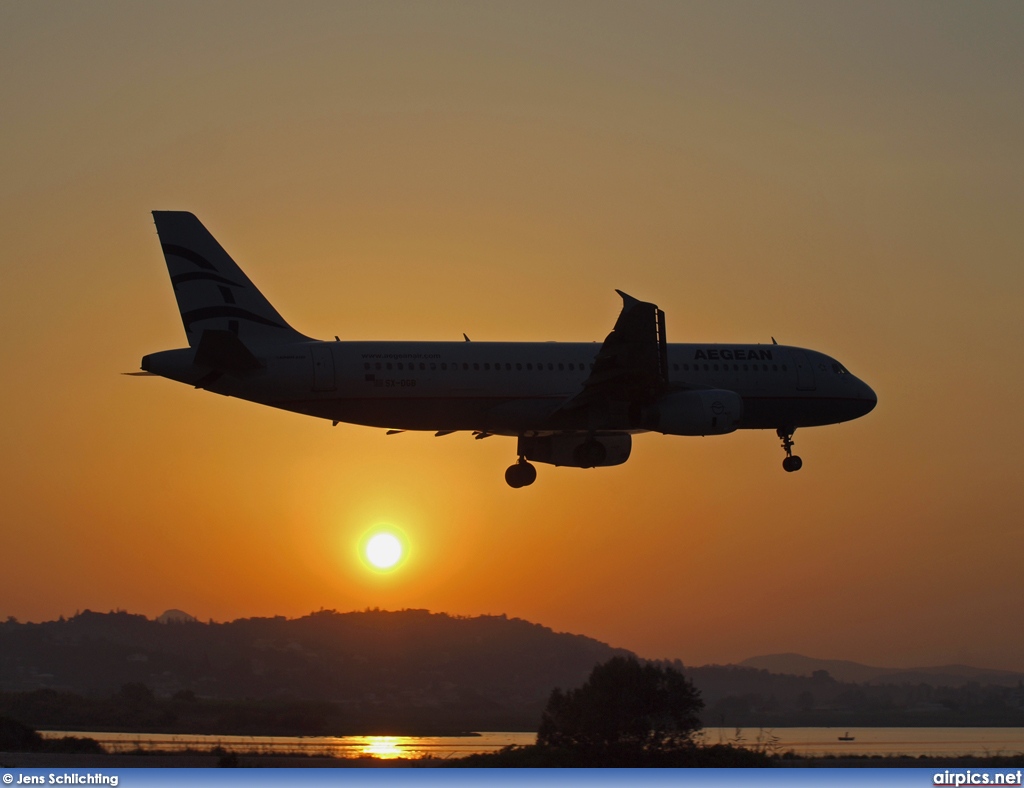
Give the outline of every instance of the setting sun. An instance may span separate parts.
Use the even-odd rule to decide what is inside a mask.
[[[393,534],[382,533],[374,536],[367,542],[366,553],[369,562],[378,568],[391,568],[400,560],[402,553],[402,547],[400,542]]]
[[[398,530],[388,526],[373,529],[364,535],[360,542],[359,555],[369,568],[379,571],[390,571],[398,567],[406,556],[408,551],[405,538]]]

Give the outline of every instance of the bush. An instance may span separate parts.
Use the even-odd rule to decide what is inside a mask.
[[[624,757],[629,752],[654,753],[693,748],[692,735],[701,727],[699,713],[703,706],[699,693],[688,679],[673,668],[640,663],[634,658],[617,657],[596,667],[584,685],[568,692],[554,690],[544,711],[538,732],[538,746],[576,751],[614,751]]]
[[[43,737],[32,728],[7,717],[0,717],[0,750],[5,751],[20,752],[41,750],[45,747]]]
[[[95,753],[100,754],[105,752],[97,741],[90,738],[69,736],[58,739],[45,739],[34,729],[15,720],[5,717],[0,717],[0,751],[21,752]]]

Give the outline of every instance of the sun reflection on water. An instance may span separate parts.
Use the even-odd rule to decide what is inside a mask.
[[[409,748],[412,743],[411,737],[389,736],[367,736],[361,738],[365,741],[361,750],[362,755],[385,759],[420,757],[420,753],[414,752]]]

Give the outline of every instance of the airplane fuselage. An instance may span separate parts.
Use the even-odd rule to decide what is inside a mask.
[[[471,430],[489,434],[517,435],[588,429],[584,414],[558,414],[558,407],[578,391],[591,372],[601,343],[387,342],[311,341],[270,347],[259,359],[263,366],[243,376],[225,376],[202,387],[214,392],[333,421],[404,430],[456,431]],[[866,413],[875,405],[875,393],[833,358],[813,350],[774,344],[743,345],[703,344],[668,344],[669,385],[675,390],[726,389],[741,396],[744,410],[738,429],[772,429],[816,426],[852,420]],[[195,386],[201,382],[202,372],[193,362],[195,349],[186,348],[147,355],[142,366],[146,370]],[[599,425],[602,430],[639,432],[644,430],[625,408],[620,416]]]

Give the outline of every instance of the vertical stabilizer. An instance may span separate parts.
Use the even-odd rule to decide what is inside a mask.
[[[204,331],[228,331],[235,335],[247,346],[289,343],[308,339],[292,329],[197,218],[192,213],[175,211],[153,211],[154,219],[189,345],[198,346]]]

